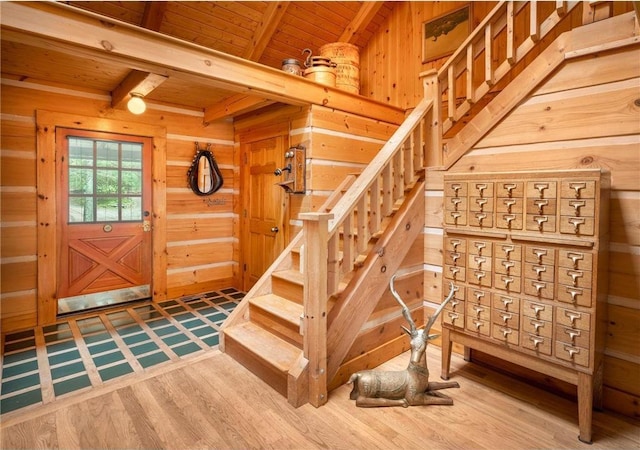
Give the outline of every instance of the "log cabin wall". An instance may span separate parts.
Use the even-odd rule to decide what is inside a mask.
[[[228,122],[213,123],[206,127],[202,126],[202,113],[185,109],[149,106],[143,115],[134,117],[128,111],[111,109],[109,93],[80,91],[68,86],[61,87],[3,79],[1,87],[2,122],[1,127],[2,150],[1,159],[2,168],[1,285],[1,326],[3,332],[35,326],[56,319],[38,314],[38,267],[37,193],[41,194],[36,185],[36,110],[78,115],[79,119],[99,124],[111,121],[126,123],[132,130],[139,124],[144,127],[162,127],[166,132],[166,203],[159,212],[166,217],[166,254],[164,267],[154,267],[153,279],[165,279],[166,288],[156,294],[162,299],[234,286],[234,274],[237,268],[237,213],[234,208],[238,194],[238,165],[234,153],[232,124]],[[195,141],[203,145],[210,143],[224,178],[224,187],[211,197],[197,197],[187,186],[186,173],[195,154]]]
[[[640,127],[638,117],[640,62],[636,48],[631,50],[604,52],[570,62],[551,78],[451,168],[450,172],[483,172],[525,170],[600,168],[611,172],[612,184],[610,222],[608,319],[604,377],[604,407],[634,417],[640,416],[640,390],[637,381],[640,377],[640,184]],[[395,8],[388,21],[361,52],[362,94],[405,108],[412,108],[424,94],[417,74],[430,68],[439,68],[447,58],[423,64],[421,52],[421,24],[427,19],[459,7],[462,3],[442,2],[404,2]],[[425,240],[425,298],[431,307],[442,300],[442,172],[429,172],[427,177]],[[477,359],[525,377],[534,382],[575,396],[575,389],[480,354]],[[495,4],[487,2],[472,2],[473,26],[477,25]],[[612,2],[612,14],[616,15],[633,10],[631,2]],[[583,7],[577,7],[568,19],[575,28],[583,23]],[[550,42],[570,27],[562,25],[546,39]],[[538,2],[539,7],[553,6],[553,2]],[[517,67],[510,79],[515,78],[519,72]]]

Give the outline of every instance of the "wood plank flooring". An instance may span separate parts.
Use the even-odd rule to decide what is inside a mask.
[[[331,392],[327,405],[317,409],[310,405],[295,409],[282,397],[228,356],[215,350],[194,358],[177,362],[39,407],[8,414],[2,419],[0,447],[21,449],[34,448],[148,448],[189,449],[193,448],[244,449],[252,448],[297,449],[329,448],[334,449],[484,449],[531,449],[535,448],[640,449],[640,424],[628,418],[605,412],[594,412],[594,442],[591,446],[578,441],[577,406],[575,402],[546,392],[454,356],[452,362],[452,378],[460,383],[461,388],[446,391],[454,400],[454,406],[433,406],[402,408],[357,408],[349,398],[350,386],[345,385]],[[440,371],[440,350],[432,345],[428,350],[428,364],[435,382]],[[384,364],[380,369],[399,370],[406,366],[409,355],[405,353]]]

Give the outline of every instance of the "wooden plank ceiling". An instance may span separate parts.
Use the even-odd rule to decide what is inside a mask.
[[[237,2],[229,1],[210,2],[158,1],[143,2],[131,1],[69,1],[68,5],[208,48],[279,69],[284,58],[303,59],[302,50],[309,47],[316,55],[322,45],[333,42],[348,42],[363,48],[389,15],[394,2],[329,2],[302,1],[298,2],[260,1]],[[29,80],[111,94],[113,107],[123,107],[131,92],[139,92],[152,102],[204,111],[206,122],[224,117],[238,115],[266,105],[266,99],[239,94],[206,84],[188,83],[139,70],[132,66],[89,59],[12,40],[2,39],[2,77],[25,81]]]

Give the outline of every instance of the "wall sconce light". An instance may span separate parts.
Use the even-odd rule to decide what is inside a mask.
[[[131,98],[127,101],[127,107],[130,112],[137,115],[144,113],[146,109],[146,105],[141,94],[132,92],[130,94]]]

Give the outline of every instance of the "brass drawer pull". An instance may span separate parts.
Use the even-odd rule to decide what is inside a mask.
[[[569,336],[572,342],[574,342],[576,337],[579,337],[581,334],[580,330],[574,330],[566,329],[565,331]]]
[[[502,260],[502,264],[505,268],[507,272],[508,274],[510,270],[510,269],[515,266],[515,262],[507,260],[503,261]]]
[[[474,295],[476,298],[478,302],[485,296],[485,293],[481,291],[474,291]]]
[[[575,325],[576,320],[580,319],[581,318],[581,314],[577,312],[565,311],[565,315],[570,321],[572,325]]]
[[[505,307],[509,307],[507,306],[513,303],[513,299],[508,297],[501,297],[501,299],[500,299]]]
[[[462,199],[458,197],[452,197],[451,200],[451,204],[452,202],[456,211],[457,211],[458,207],[459,204],[462,203]]]
[[[477,317],[479,318],[481,313],[485,311],[485,308],[481,306],[477,305],[474,305],[473,308],[474,312],[475,312]]]
[[[487,275],[486,274],[484,271],[475,271],[475,273],[474,274],[478,281],[480,283],[482,279],[483,278]]]
[[[483,195],[483,191],[487,189],[487,184],[476,184],[476,188],[479,192],[480,197],[484,196]]]
[[[506,289],[508,290],[509,288],[510,283],[512,283],[514,282],[514,278],[512,277],[502,277],[502,282],[503,280]]]
[[[532,271],[533,269],[536,273],[538,280],[540,280],[541,276],[541,274],[547,270],[546,266],[532,266]]]
[[[450,304],[454,309],[460,302],[454,298],[450,302]]]
[[[544,322],[539,322],[531,321],[531,326],[532,324],[536,333],[539,333],[539,329],[544,327]]]
[[[454,263],[455,264],[460,257],[461,256],[460,253],[455,252],[451,252],[450,255]]]
[[[536,317],[538,318],[540,312],[545,310],[545,306],[541,305],[535,305],[535,304],[530,307],[534,310],[534,312]]]
[[[508,227],[511,227],[511,222],[515,220],[516,218],[516,216],[512,214],[505,214],[503,217],[504,219],[507,223]]]
[[[538,295],[540,295],[542,290],[542,289],[546,288],[546,284],[545,282],[541,282],[535,281],[531,283],[536,290]]]
[[[543,198],[544,196],[544,190],[549,189],[549,184],[547,183],[535,183],[533,187],[539,191],[540,198]]]
[[[457,184],[452,184],[451,187],[454,191],[457,198],[458,195],[458,191],[462,189],[462,186],[463,185],[455,183]]]
[[[506,328],[504,328],[500,330],[503,334],[503,335],[506,339],[510,333],[511,335],[512,331],[513,330]]]
[[[517,203],[515,199],[506,199],[502,201],[507,208],[507,210],[510,214],[511,210],[511,207],[515,204]]]
[[[461,244],[461,241],[456,239],[451,239],[450,242],[454,249],[454,251],[457,251],[457,247]]]
[[[517,185],[514,183],[505,183],[504,185],[503,183],[503,188],[508,191],[508,194],[510,198],[513,190],[516,189]]]
[[[477,241],[473,243],[475,244],[474,245],[477,249],[479,254],[481,254],[482,250],[486,247],[487,244],[485,242]]]
[[[515,249],[516,248],[512,245],[503,245],[502,248],[503,251],[506,255],[507,259],[509,258],[511,251],[512,253]]]
[[[480,321],[473,321],[473,324],[476,328],[477,330],[481,329],[479,328],[484,325],[484,323]]]
[[[478,198],[477,197],[476,202],[476,203],[480,206],[481,212],[484,206],[484,205],[488,203],[488,199],[484,198]]]
[[[481,256],[476,256],[475,255],[474,260],[478,266],[478,268],[481,268],[481,265],[486,262],[486,258]]]
[[[513,317],[511,314],[507,313],[503,313],[500,315],[505,325],[506,325],[509,320],[513,318]]]
[[[579,277],[580,278],[584,276],[584,273],[580,271],[576,271],[568,270],[567,273],[572,279],[573,281],[573,285],[577,287],[577,283]]]
[[[549,252],[545,249],[542,249],[534,248],[532,251],[535,256],[537,257],[540,262],[542,261],[542,257],[547,255],[548,253]]]
[[[574,226],[574,232],[577,233],[579,232],[579,226],[585,224],[585,218],[573,217],[568,219],[569,223]]]
[[[577,296],[579,295],[583,295],[584,293],[582,289],[577,288],[567,287],[567,292],[571,295],[573,303],[577,301]]]
[[[534,221],[537,222],[538,226],[538,229],[541,230],[543,229],[543,224],[546,222],[548,222],[548,217],[546,216],[534,216]]]
[[[586,201],[582,200],[572,200],[574,201],[569,201],[569,205],[573,207],[575,211],[575,213],[578,217],[580,214],[580,208],[584,207],[586,205]]]
[[[569,357],[573,359],[574,355],[580,353],[580,349],[575,347],[566,346],[565,345],[564,350],[569,353]]]
[[[535,336],[531,336],[530,338],[536,348],[542,343],[544,342],[544,338],[539,337]]]
[[[586,183],[584,182],[576,182],[572,183],[568,183],[570,188],[575,190],[575,196],[576,198],[580,198],[580,192],[581,190],[586,188]]]
[[[459,317],[459,315],[458,314],[453,312],[449,312],[449,314],[448,314],[451,320],[451,323],[454,324],[454,323]]]
[[[549,203],[549,201],[548,200],[544,200],[540,199],[542,200],[536,200],[532,203],[538,207],[538,212],[539,214],[543,214],[543,207],[548,205]]]
[[[483,221],[483,220],[487,218],[487,214],[485,213],[476,213],[475,215],[478,220],[479,224],[481,225]]]
[[[578,262],[584,259],[584,254],[578,253],[567,253],[567,257],[573,261],[574,267],[575,268],[577,268]]]

